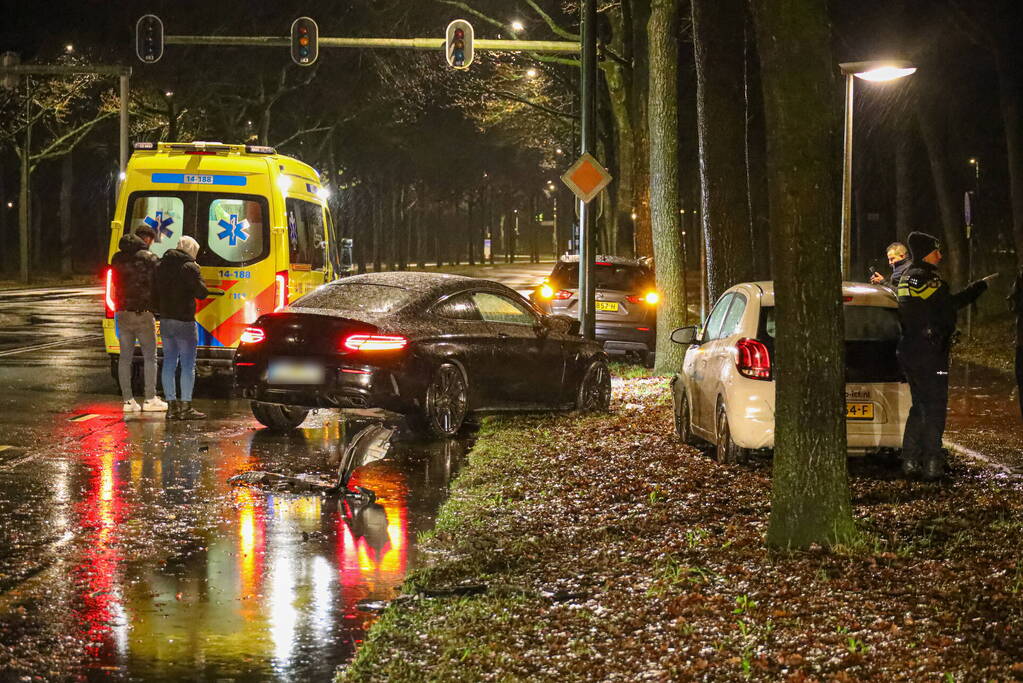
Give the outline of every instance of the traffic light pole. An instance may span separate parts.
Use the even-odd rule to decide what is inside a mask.
[[[320,48],[397,48],[431,50],[444,50],[445,38],[334,38],[321,36],[317,39]],[[164,39],[165,44],[172,45],[245,46],[286,47],[290,45],[291,39],[287,36],[247,36],[167,35]],[[517,51],[572,54],[580,52],[580,43],[569,41],[546,41],[483,39],[473,39],[474,50]]]
[[[596,123],[595,108],[596,74],[596,0],[583,0],[581,7],[581,33],[582,59],[580,99],[581,125],[581,154],[594,153],[596,137],[595,130]],[[595,338],[595,288],[594,283],[595,213],[586,201],[579,200],[580,239],[579,250],[579,292],[581,301],[580,316],[580,331],[584,338],[591,340]]]

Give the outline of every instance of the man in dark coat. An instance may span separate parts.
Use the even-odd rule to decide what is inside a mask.
[[[195,317],[196,301],[207,298],[208,292],[195,259],[199,249],[198,243],[190,236],[182,236],[176,248],[166,251],[156,270],[154,289],[156,293],[157,309],[161,318],[161,335],[164,352],[162,378],[165,395],[170,404],[166,418],[173,420],[185,420],[204,419],[206,415],[192,408],[192,394],[194,385],[197,343],[197,330]],[[180,363],[180,398],[176,390],[175,376]]]
[[[1015,366],[1019,402],[1021,411],[1023,415],[1023,266],[1019,271],[1008,299],[1010,308],[1016,315]]]
[[[896,288],[905,270],[909,268],[912,262],[909,256],[909,251],[905,244],[898,242],[894,242],[886,248],[886,256],[889,264],[892,269],[891,277],[887,279],[880,273],[875,271],[871,277],[870,282],[874,284],[882,284],[892,288]]]
[[[149,249],[155,238],[155,232],[147,226],[141,226],[132,234],[126,234],[119,242],[119,250],[111,259],[113,274],[113,296],[116,307],[115,321],[120,351],[119,355],[118,376],[124,402],[122,410],[126,413],[145,411],[165,411],[168,405],[156,396],[156,345],[154,307],[152,297],[153,275],[158,259]],[[141,347],[144,366],[144,401],[141,407],[132,395],[131,371],[136,340]]]
[[[993,275],[971,284],[961,292],[952,294],[948,285],[938,274],[937,267],[942,258],[938,241],[933,236],[920,232],[912,232],[908,239],[912,263],[899,280],[897,291],[902,332],[897,351],[899,363],[910,385],[912,404],[905,428],[902,453],[902,470],[908,476],[921,476],[926,480],[938,480],[944,475],[945,457],[941,442],[947,413],[949,356],[958,310],[972,303],[987,289],[987,282]]]

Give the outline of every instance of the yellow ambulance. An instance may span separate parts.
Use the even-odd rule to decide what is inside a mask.
[[[136,143],[120,187],[110,236],[108,260],[117,252],[120,238],[146,224],[158,234],[151,250],[159,256],[177,245],[182,234],[191,236],[201,245],[197,260],[211,295],[197,304],[199,346],[197,363],[200,374],[231,371],[231,361],[243,330],[262,314],[276,310],[342,272],[338,240],[326,202],[328,193],[313,167],[278,153],[271,147],[210,142],[170,143]],[[109,268],[105,275],[105,344],[115,381],[120,350],[115,329],[113,281]]]

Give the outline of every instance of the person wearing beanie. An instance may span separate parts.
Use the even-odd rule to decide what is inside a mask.
[[[912,232],[907,239],[912,263],[896,284],[902,333],[897,350],[897,357],[910,386],[912,404],[905,427],[901,458],[903,473],[909,477],[919,476],[928,481],[938,480],[944,475],[945,459],[942,441],[947,411],[949,356],[958,310],[974,302],[988,288],[988,282],[998,274],[991,275],[971,284],[962,291],[952,295],[948,284],[938,275],[937,266],[942,259],[939,241],[931,235],[921,232]]]
[[[164,352],[162,379],[165,396],[169,404],[167,420],[187,420],[204,419],[206,415],[194,409],[191,404],[195,377],[196,354],[198,337],[195,317],[196,301],[208,297],[208,290],[201,276],[200,268],[195,260],[200,247],[192,237],[182,236],[177,246],[165,253],[156,269],[154,284],[158,312],[161,318],[160,326]],[[181,369],[180,376],[180,396],[177,392],[176,374],[179,364]]]

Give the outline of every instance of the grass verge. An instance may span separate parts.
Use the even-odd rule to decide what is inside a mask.
[[[888,463],[852,459],[849,472],[860,540],[846,548],[777,554],[762,547],[770,500],[770,462],[764,458],[743,466],[722,466],[674,438],[666,378],[617,379],[611,415],[559,415],[488,419],[432,530],[420,540],[421,566],[408,577],[403,596],[387,607],[350,666],[338,675],[341,681],[484,680],[966,680],[1023,678],[1023,498],[1020,485],[955,459],[952,483],[943,485],[903,482]],[[457,586],[487,587],[482,593],[428,597]]]

